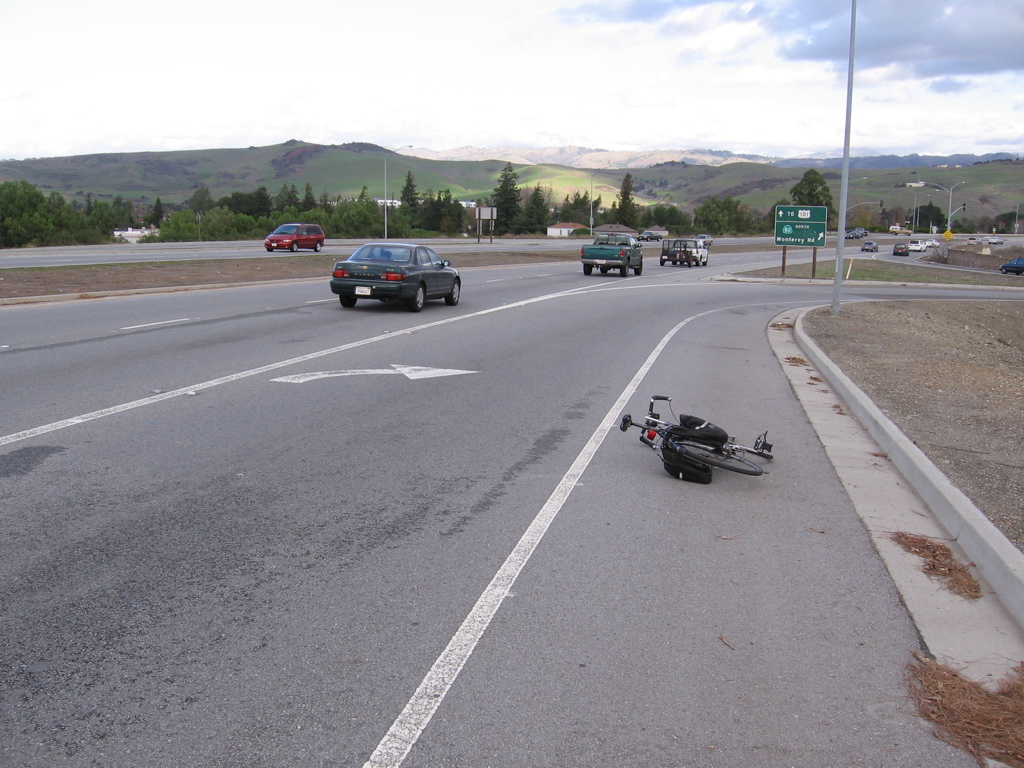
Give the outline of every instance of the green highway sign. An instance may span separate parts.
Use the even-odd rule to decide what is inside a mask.
[[[827,218],[827,206],[805,206],[777,205],[776,209],[775,222],[775,245],[790,246],[821,247],[825,245]]]

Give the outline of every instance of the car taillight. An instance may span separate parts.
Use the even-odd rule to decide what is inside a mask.
[[[387,271],[383,273],[382,278],[383,280],[392,282],[403,281],[406,277],[405,273],[391,271]]]
[[[580,252],[580,253],[581,258],[584,254],[584,249],[585,248],[581,247]]]
[[[625,249],[620,249],[619,256],[620,257],[624,258],[626,256],[626,252]]]
[[[336,268],[333,272],[333,277],[338,278],[347,278],[350,276],[348,271],[344,269]]]

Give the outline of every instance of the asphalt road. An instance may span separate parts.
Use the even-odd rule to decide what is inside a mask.
[[[467,270],[458,308],[432,301],[420,315],[373,302],[342,310],[323,281],[3,308],[0,405],[0,765],[23,766],[685,766],[972,766],[974,761],[935,739],[914,715],[903,686],[902,669],[919,639],[766,339],[765,327],[781,309],[830,301],[830,290],[700,281],[714,271],[768,261],[756,255],[720,255],[707,270],[649,266],[642,277],[583,276],[574,263]],[[676,411],[704,415],[746,441],[768,428],[778,457],[758,478],[717,471],[712,485],[685,484],[665,474],[655,453],[614,427],[623,412],[641,413],[652,393],[672,395]],[[898,295],[894,289],[847,290],[846,298]],[[451,374],[418,378],[427,367]]]

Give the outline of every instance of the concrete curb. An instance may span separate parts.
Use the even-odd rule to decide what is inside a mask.
[[[1024,555],[991,522],[871,400],[824,353],[804,331],[803,318],[813,307],[802,311],[797,318],[793,331],[797,343],[808,359],[826,378],[870,434],[933,512],[944,527],[981,572],[1020,627],[1024,628]]]

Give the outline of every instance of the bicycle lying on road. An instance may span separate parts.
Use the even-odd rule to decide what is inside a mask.
[[[680,415],[677,423],[663,420],[655,410],[657,401],[665,401],[671,411],[671,397],[655,395],[650,400],[647,414],[642,422],[634,422],[629,413],[622,416],[620,430],[626,432],[631,426],[640,428],[640,441],[656,450],[660,449],[664,468],[669,474],[692,482],[711,483],[713,466],[747,475],[757,476],[764,473],[762,466],[744,457],[744,453],[771,461],[773,445],[767,442],[767,429],[755,441],[752,448],[738,444],[722,429],[702,418],[688,415]]]

